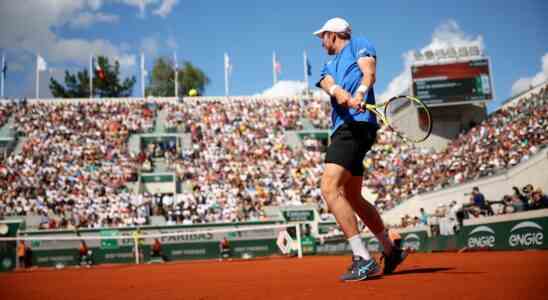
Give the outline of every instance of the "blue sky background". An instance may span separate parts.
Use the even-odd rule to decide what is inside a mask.
[[[411,50],[420,50],[432,43],[434,33],[449,40],[456,35],[466,40],[480,40],[487,55],[491,57],[496,97],[491,109],[512,95],[512,86],[519,80],[521,86],[546,78],[548,70],[548,1],[539,0],[509,1],[346,1],[195,1],[173,0],[20,0],[0,2],[0,48],[7,54],[9,71],[5,89],[8,96],[34,96],[35,53],[41,53],[53,70],[48,73],[58,78],[66,67],[72,70],[86,67],[90,53],[120,57],[123,62],[123,75],[135,75],[138,79],[138,53],[143,50],[147,56],[147,68],[152,68],[153,59],[159,56],[171,56],[175,49],[180,60],[188,60],[203,69],[212,81],[206,89],[206,95],[224,95],[223,53],[228,52],[232,61],[231,94],[246,95],[260,93],[272,86],[272,50],[276,52],[283,68],[279,80],[303,80],[303,49],[307,52],[313,68],[312,80],[316,79],[322,64],[327,58],[318,39],[311,35],[330,17],[342,16],[351,23],[354,34],[368,37],[376,46],[379,59],[376,93],[387,92],[387,87],[404,69],[405,61],[403,55]],[[41,82],[43,96],[48,96],[47,79]],[[140,95],[138,81],[133,94]],[[547,64],[543,70],[543,58]]]

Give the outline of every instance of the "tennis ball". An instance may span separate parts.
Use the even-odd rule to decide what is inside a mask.
[[[191,89],[190,91],[189,89],[188,95],[192,97],[196,96],[198,95],[198,91],[195,89]]]

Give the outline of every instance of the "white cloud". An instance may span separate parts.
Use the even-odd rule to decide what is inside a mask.
[[[159,15],[161,12],[163,17],[167,16],[171,11],[173,7],[177,4],[178,0],[84,0],[86,1],[78,0],[73,0],[76,2],[87,2],[87,6],[94,11],[99,10],[105,2],[118,3],[133,7],[138,9],[138,16],[142,18],[146,17],[147,8],[152,6],[161,5],[152,13]],[[54,0],[49,1],[55,1],[60,2],[60,0]],[[67,0],[61,0],[62,2]],[[157,10],[159,13],[156,13]]]
[[[88,3],[89,7],[93,10],[95,11],[100,9],[102,7],[103,1],[101,0],[89,0]]]
[[[548,53],[545,53],[541,59],[542,66],[540,71],[535,75],[531,77],[524,77],[519,79],[513,83],[512,88],[512,95],[520,93],[530,88],[538,85],[548,80]]]
[[[53,29],[72,24],[76,26],[77,21],[72,21],[82,16],[82,12],[88,6],[100,8],[102,1],[70,0],[57,0],[53,3],[49,0],[21,0],[7,5],[5,1],[0,2],[0,48],[6,48],[10,49],[19,48],[34,53],[41,53],[51,63],[68,63],[87,64],[90,54],[98,54],[113,58],[119,58],[128,63],[133,60],[126,58],[130,55],[109,41],[101,39],[91,40],[76,38],[68,39],[58,36]],[[112,21],[114,17],[100,13],[92,15],[103,21]],[[81,21],[81,25],[89,21],[85,15]]]
[[[281,80],[271,87],[256,95],[267,97],[289,97],[297,95],[302,95],[305,91],[307,87],[305,82],[301,81]],[[324,99],[329,99],[328,95],[320,89],[312,88],[312,93],[314,97],[318,97]]]
[[[69,26],[74,29],[79,29],[91,27],[90,26],[95,23],[114,23],[119,21],[119,16],[101,13],[96,13],[84,12],[69,21]]]
[[[297,81],[281,80],[271,87],[263,91],[260,95],[267,97],[292,96],[302,94],[306,88],[306,84],[302,81]]]
[[[155,15],[158,15],[164,18],[171,13],[174,7],[178,4],[179,0],[87,0],[89,7],[93,10],[97,10],[101,7],[104,2],[119,3],[137,8],[138,10],[138,16],[142,18],[146,18],[147,9],[150,7],[157,7],[151,12]],[[81,0],[74,0],[79,1]]]
[[[150,1],[144,0],[120,0],[124,3],[128,5],[137,7],[139,10],[139,16],[143,18],[145,17],[146,6],[148,5]]]
[[[171,12],[175,6],[178,2],[178,0],[163,0],[163,1],[160,7],[153,11],[153,14],[158,15],[164,18],[171,13]]]
[[[433,33],[431,42],[418,51],[422,52],[428,50],[434,50],[442,48],[454,47],[456,48],[466,46],[478,46],[482,52],[484,48],[482,35],[474,37],[465,34],[459,26],[457,22],[453,20],[448,20],[436,28]],[[409,50],[402,54],[402,58],[404,62],[403,70],[395,77],[391,81],[385,90],[380,94],[378,98],[381,102],[385,101],[391,97],[404,93],[411,87],[411,81],[410,68],[414,61],[413,50]]]
[[[133,74],[136,61],[136,56],[125,43],[114,43],[103,39],[65,38],[56,34],[56,29],[68,26],[84,12],[91,10],[94,16],[98,16],[104,21],[109,18],[96,11],[107,1],[87,0],[20,0],[14,1],[0,1],[0,47],[16,53],[10,56],[10,62],[17,60],[22,61],[24,65],[24,76],[30,78],[20,88],[19,93],[30,96],[34,96],[34,64],[35,56],[38,52],[45,58],[49,66],[64,69],[68,67],[87,67],[90,54],[101,55],[120,62],[120,70],[123,77]],[[40,81],[40,85],[46,84],[40,93],[46,96],[48,72],[44,72],[43,78],[44,82]],[[21,68],[16,65],[8,65],[11,72]],[[28,60],[21,58],[25,55],[29,56]]]

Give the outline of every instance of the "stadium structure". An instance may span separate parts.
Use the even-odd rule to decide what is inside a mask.
[[[0,200],[2,269],[10,270],[16,267],[15,251],[18,241],[26,241],[33,252],[32,264],[40,266],[79,265],[78,247],[83,240],[92,250],[94,263],[153,262],[150,251],[156,237],[165,245],[164,254],[170,260],[219,258],[218,243],[224,238],[231,240],[235,257],[341,253],[350,250],[322,200],[319,187],[323,158],[328,140],[329,103],[323,98],[305,94],[291,97],[267,98],[262,96],[96,99],[53,99],[3,100],[0,105]],[[512,99],[496,111],[487,114],[485,104],[495,97],[489,60],[474,47],[420,53],[410,70],[413,79],[412,94],[424,100],[432,109],[434,124],[433,137],[423,145],[415,146],[403,143],[381,129],[377,144],[363,162],[366,168],[363,193],[383,214],[385,222],[398,230],[404,239],[404,246],[417,251],[453,250],[478,245],[499,249],[548,248],[543,238],[532,242],[502,243],[506,238],[506,224],[491,232],[501,244],[476,237],[474,230],[485,223],[534,222],[543,233],[546,228],[547,209],[536,201],[548,188],[544,174],[548,168],[548,84],[544,83]],[[477,186],[493,204],[490,209],[459,223],[448,212],[457,204],[464,213],[470,200],[469,192]],[[523,191],[528,207],[520,207],[504,200],[514,192],[511,186],[533,188]],[[364,238],[371,251],[379,250],[378,240],[365,231]],[[421,207],[429,217],[423,224],[417,221]]]

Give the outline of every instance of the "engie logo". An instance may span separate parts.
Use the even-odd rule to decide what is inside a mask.
[[[543,228],[535,222],[529,221],[525,221],[516,225],[511,229],[510,234],[508,241],[510,247],[518,247],[543,246]]]
[[[368,240],[367,247],[368,251],[373,252],[379,252],[380,250],[379,243],[377,239],[376,238],[372,238]]]
[[[413,233],[412,233],[405,236],[403,244],[403,248],[414,250],[414,251],[419,250],[420,246],[420,239],[418,235]]]
[[[495,231],[487,226],[478,226],[469,232],[467,244],[469,248],[483,248],[487,247],[492,248],[495,246]]]

